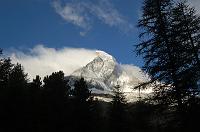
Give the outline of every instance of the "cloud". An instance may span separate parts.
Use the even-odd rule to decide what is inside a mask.
[[[79,4],[67,4],[64,6],[62,6],[60,1],[54,1],[53,4],[52,4],[58,14],[66,21],[75,25],[84,29],[87,29],[87,31],[90,27],[89,22],[88,24],[89,18],[85,15],[87,14],[83,14],[85,9]]]
[[[7,54],[11,59],[13,63],[21,63],[24,68],[26,73],[28,73],[30,79],[34,79],[36,75],[40,75],[42,77],[49,75],[53,72],[55,72],[61,70],[65,73],[66,76],[69,75],[76,70],[86,65],[93,60],[97,56],[96,51],[98,50],[92,49],[77,48],[73,48],[65,47],[60,49],[50,48],[46,47],[42,45],[38,45],[30,49],[24,50],[20,50],[12,49],[12,51],[8,51]],[[136,77],[140,80],[144,80],[147,78],[146,77],[139,67],[133,66],[135,65],[124,64],[120,64],[120,65],[124,72],[131,77]]]
[[[145,71],[140,70],[142,69],[138,67],[130,64],[120,64],[120,65],[125,72],[131,77],[133,78],[134,77],[138,77],[136,78],[140,80],[138,81],[142,81],[141,82],[145,80],[145,81],[149,80],[149,76],[148,75],[143,72]]]
[[[84,31],[79,34],[84,36],[87,32],[85,32],[85,31],[89,31],[92,27],[93,25],[93,21],[96,19],[101,21],[102,23],[107,25],[111,27],[114,27],[126,33],[130,31],[132,31],[134,26],[126,20],[126,19],[114,6],[110,1],[111,0],[97,0],[93,1],[87,0],[86,1],[72,2],[66,2],[65,5],[61,5],[63,4],[59,1],[54,1],[53,4],[52,4],[58,14],[67,22],[79,27],[80,28],[84,30]]]
[[[122,14],[121,15],[117,9],[116,10],[113,4],[108,1],[110,0],[100,0],[98,4],[89,4],[87,5],[90,12],[105,24],[109,25],[110,27],[114,27],[120,29],[121,31],[128,32],[133,29],[133,25],[128,22]]]
[[[53,72],[61,70],[67,75],[71,74],[73,71],[84,66],[95,58],[96,55],[95,50],[92,50],[80,48],[70,48],[66,47],[62,49],[57,49],[44,47],[43,45],[38,45],[32,49],[29,49],[28,52],[27,52],[16,50],[10,53],[11,58],[13,63],[17,63],[17,62],[23,65],[25,69],[31,79],[35,77],[37,75],[41,75],[39,76],[43,77],[52,73]]]

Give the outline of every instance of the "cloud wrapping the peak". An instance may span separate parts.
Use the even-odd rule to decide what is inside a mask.
[[[58,14],[67,22],[79,27],[84,30],[84,32],[82,31],[81,30],[80,35],[84,36],[92,27],[94,25],[92,25],[95,18],[105,24],[111,27],[114,27],[126,33],[132,31],[134,26],[118,11],[110,1],[111,0],[97,0],[93,1],[87,0],[86,1],[72,2],[66,2],[65,5],[62,5],[61,1],[54,1],[53,4],[52,4]]]
[[[136,78],[140,80],[138,81],[142,81],[141,82],[145,80],[145,81],[149,80],[149,76],[142,71],[141,68],[138,67],[130,64],[121,64],[122,69],[131,77],[138,77]]]
[[[30,48],[28,53],[22,52],[24,51],[14,50],[16,51],[10,53],[10,56],[13,63],[17,63],[17,62],[23,65],[25,69],[31,79],[35,77],[37,75],[41,75],[39,76],[43,77],[57,71],[61,70],[67,75],[71,74],[73,71],[78,69],[84,66],[95,58],[96,56],[95,50],[92,50],[80,48],[68,48],[66,47],[62,49],[57,49],[44,47],[43,45],[38,45],[32,49],[31,50]]]
[[[65,74],[65,76],[69,75],[80,68],[86,66],[89,62],[93,61],[95,57],[99,56],[99,53],[104,54],[108,57],[112,57],[112,56],[102,51],[97,50],[93,49],[75,48],[73,48],[65,47],[60,49],[50,48],[46,47],[42,45],[37,45],[31,49],[27,49],[26,51],[18,50],[15,49],[7,53],[10,57],[13,63],[21,63],[24,68],[26,73],[28,73],[30,79],[34,79],[36,75],[40,75],[42,78],[47,75],[49,75],[53,72],[59,71],[62,70]],[[125,64],[120,64],[120,66],[126,74],[130,76],[131,77],[136,77],[140,80],[146,80],[147,76],[144,75],[140,68],[133,65]]]

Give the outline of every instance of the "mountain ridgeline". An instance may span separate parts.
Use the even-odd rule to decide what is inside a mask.
[[[113,88],[117,85],[119,85],[121,89],[127,96],[127,98],[132,99],[136,99],[138,96],[138,90],[134,90],[134,87],[141,83],[146,82],[148,78],[147,77],[138,67],[122,65],[118,63],[117,62],[114,57],[103,51],[96,51],[96,55],[97,55],[94,59],[85,66],[73,72],[71,75],[66,77],[66,80],[69,80],[69,84],[73,87],[75,81],[81,79],[79,78],[84,78],[88,85],[88,86],[92,93],[98,96],[103,95],[112,95],[113,93]],[[152,90],[149,89],[141,91],[141,94],[150,93],[151,91]],[[132,96],[132,98],[129,97]]]

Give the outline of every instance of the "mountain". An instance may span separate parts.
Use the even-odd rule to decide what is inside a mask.
[[[105,94],[109,101],[109,95],[112,96],[113,87],[117,85],[121,87],[122,92],[124,92],[128,100],[135,100],[138,96],[138,90],[133,90],[133,88],[137,85],[142,82],[147,81],[147,76],[143,73],[141,69],[135,66],[129,65],[124,65],[117,63],[116,59],[114,57],[103,51],[96,51],[96,56],[93,60],[83,67],[73,72],[70,76],[66,77],[69,81],[70,85],[73,86],[74,82],[78,79],[82,77],[85,79],[87,83],[93,94],[99,97],[103,95],[105,100]],[[151,90],[146,90],[141,91],[141,95],[147,94],[151,92]]]

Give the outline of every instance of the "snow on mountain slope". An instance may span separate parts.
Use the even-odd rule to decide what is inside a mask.
[[[87,82],[89,87],[92,91],[92,93],[97,94],[108,94],[112,95],[112,90],[114,86],[119,85],[122,89],[122,90],[127,96],[129,98],[138,96],[138,90],[133,90],[134,86],[138,85],[138,84],[147,80],[148,79],[146,75],[141,71],[141,69],[135,66],[125,65],[118,64],[114,57],[108,54],[103,51],[96,51],[96,57],[90,62],[85,66],[75,71],[69,76],[67,77],[70,81],[70,84],[73,85],[74,81],[75,80],[81,77],[83,77]],[[149,93],[152,91],[150,90],[143,90],[145,91],[141,91],[141,93]]]

